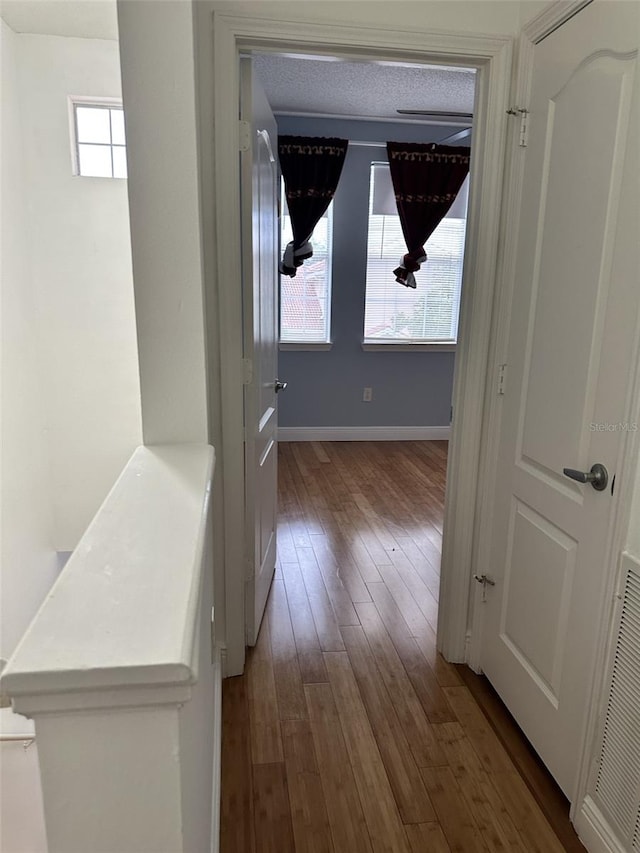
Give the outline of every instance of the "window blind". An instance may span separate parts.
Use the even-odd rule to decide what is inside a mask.
[[[280,276],[281,293],[280,314],[280,340],[284,343],[325,343],[330,341],[331,275],[331,219],[332,205],[315,227],[312,240],[313,256],[297,269],[296,277]],[[290,218],[286,214],[282,216],[282,229],[281,240],[283,246],[293,239]]]
[[[380,185],[376,193],[376,182],[390,183],[388,165],[372,164],[371,179],[364,333],[364,341],[383,341],[456,343],[457,333],[466,225],[466,218],[446,216],[426,244],[428,260],[416,274],[417,290],[403,288],[396,283],[393,271],[406,251],[399,216],[372,212],[380,208]]]

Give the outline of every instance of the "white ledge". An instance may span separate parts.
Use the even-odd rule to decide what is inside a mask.
[[[332,350],[333,342],[279,342],[279,351],[327,351]]]
[[[389,342],[368,340],[361,343],[362,351],[373,352],[456,352],[456,342],[439,343],[433,342],[402,342],[394,340]]]
[[[145,704],[140,689],[150,687],[157,698],[168,692],[184,699],[198,675],[196,631],[209,498],[214,459],[213,449],[205,445],[138,447],[104,502],[21,641],[2,675],[2,689],[25,714],[31,709],[25,697],[38,697],[35,703],[47,712],[80,705],[129,704],[122,692],[128,693],[132,704]],[[87,704],[79,694],[94,696]]]

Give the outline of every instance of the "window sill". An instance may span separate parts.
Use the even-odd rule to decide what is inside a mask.
[[[430,352],[456,352],[456,343],[404,343],[397,341],[382,342],[378,341],[363,341],[361,345],[363,351],[376,352],[388,351],[403,352],[413,351]]]
[[[320,342],[316,343],[312,342],[279,342],[279,351],[328,351],[332,349],[333,343],[331,342]]]

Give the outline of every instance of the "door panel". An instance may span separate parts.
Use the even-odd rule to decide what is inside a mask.
[[[241,59],[241,116],[250,126],[249,149],[241,154],[242,199],[244,351],[249,368],[245,392],[245,484],[247,575],[246,619],[248,645],[256,642],[275,568],[277,513],[277,410],[275,384],[277,361],[277,262],[278,230],[277,205],[277,166],[274,155],[277,145],[277,126],[265,94],[252,71],[250,57]]]
[[[481,666],[565,792],[571,794],[578,763],[594,653],[595,625],[603,610],[607,558],[617,503],[610,489],[600,492],[563,476],[564,466],[588,471],[596,461],[605,464],[611,477],[618,472],[624,424],[628,416],[639,301],[637,244],[623,239],[623,216],[638,214],[623,198],[625,187],[637,178],[638,148],[629,142],[629,129],[637,112],[637,5],[594,1],[535,47],[528,147],[525,152],[523,196],[519,225],[518,256],[508,349],[508,384],[503,402],[492,543],[492,577],[497,583],[488,593]]]

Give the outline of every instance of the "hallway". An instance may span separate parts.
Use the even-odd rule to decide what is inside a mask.
[[[280,443],[278,558],[276,573],[257,646],[249,654],[245,676],[223,682],[222,853],[309,851],[414,853],[454,851],[533,851],[547,853],[565,850],[461,677],[458,668],[445,662],[436,651],[437,605],[447,442]]]

